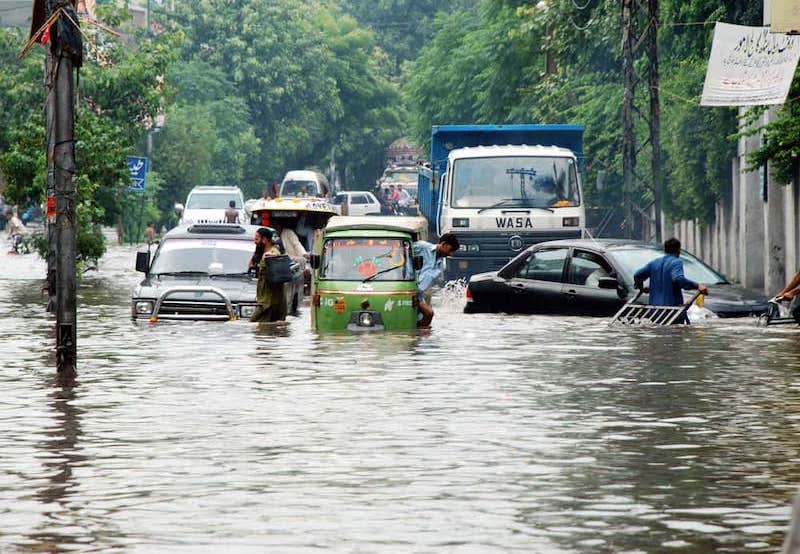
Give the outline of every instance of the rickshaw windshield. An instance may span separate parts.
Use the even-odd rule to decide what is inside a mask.
[[[415,279],[412,262],[411,245],[409,240],[389,238],[334,238],[325,241],[322,253],[320,278],[327,280],[358,281],[411,281]]]

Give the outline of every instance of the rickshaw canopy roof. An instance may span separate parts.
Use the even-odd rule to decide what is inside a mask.
[[[421,217],[391,216],[335,216],[330,219],[325,228],[325,232],[353,230],[378,230],[402,232],[408,233],[413,236],[413,240],[427,239],[427,221]]]
[[[264,211],[280,211],[324,213],[335,215],[336,211],[327,199],[314,197],[279,197],[281,198],[259,199],[250,207],[250,213],[256,213]]]

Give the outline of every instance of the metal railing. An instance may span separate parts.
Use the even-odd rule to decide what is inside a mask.
[[[230,300],[224,291],[216,287],[202,286],[184,286],[171,288],[163,292],[157,300],[150,318],[151,323],[157,322],[159,318],[169,320],[195,320],[218,321],[232,321],[237,319],[237,315],[233,306]],[[160,313],[164,303],[168,298],[179,293],[206,293],[213,294],[221,298],[225,306],[227,314],[166,314],[161,317]]]
[[[680,322],[685,316],[687,311],[700,295],[699,291],[685,304],[678,306],[661,306],[636,303],[644,292],[640,290],[636,296],[622,307],[612,318],[610,325],[620,324],[623,325],[669,325]]]
[[[786,300],[779,300],[771,299],[768,303],[768,308],[766,313],[759,317],[759,323],[765,326],[793,324],[797,326],[798,322],[790,312],[789,307],[790,301]]]

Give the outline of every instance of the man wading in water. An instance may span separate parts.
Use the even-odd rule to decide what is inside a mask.
[[[256,269],[258,277],[256,301],[257,299],[258,306],[249,321],[256,322],[266,322],[285,321],[287,313],[287,306],[284,283],[270,283],[267,279],[266,259],[271,256],[280,256],[281,252],[276,244],[278,237],[273,228],[263,227],[256,231],[254,242],[256,247],[254,254],[249,263],[249,269]]]
[[[680,258],[681,244],[679,240],[673,237],[664,242],[665,255],[650,262],[634,274],[634,283],[637,288],[643,289],[643,283],[646,279],[650,278],[649,295],[649,304],[656,306],[681,306],[684,302],[681,290],[698,290],[701,294],[708,295],[707,287],[690,280],[684,276],[683,262]],[[684,313],[683,318],[676,321],[675,323],[689,324],[688,319]]]
[[[423,241],[418,241],[413,244],[414,254],[423,257],[423,264],[418,273],[419,316],[417,326],[423,328],[429,327],[434,316],[434,313],[429,303],[427,292],[433,285],[436,280],[441,277],[443,270],[444,258],[451,256],[460,247],[457,237],[450,233],[444,233],[436,245]]]

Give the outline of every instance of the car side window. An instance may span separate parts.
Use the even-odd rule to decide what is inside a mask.
[[[368,201],[365,195],[353,195],[352,199],[352,203],[355,204],[366,204],[369,202]]]
[[[517,276],[521,278],[553,282],[562,282],[563,269],[567,258],[568,248],[558,248],[554,249],[540,250],[532,253],[527,263],[522,265]]]
[[[605,277],[611,276],[612,271],[608,263],[600,256],[594,253],[580,250],[574,250],[570,263],[570,268],[568,274],[568,283],[576,285],[599,288],[599,279]]]
[[[333,204],[336,205],[340,205],[344,203],[346,198],[346,195],[341,194],[336,196],[333,200]]]

